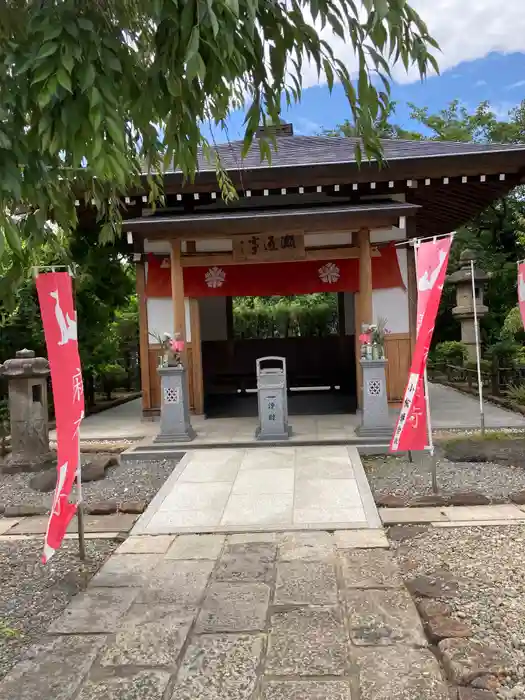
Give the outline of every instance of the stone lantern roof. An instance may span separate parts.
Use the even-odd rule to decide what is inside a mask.
[[[0,365],[0,374],[8,379],[21,379],[35,377],[47,377],[50,372],[48,359],[35,356],[34,351],[24,349],[16,352],[16,357],[5,361],[3,365]]]
[[[467,282],[471,283],[471,270],[470,263],[472,259],[474,262],[474,276],[475,282],[482,283],[487,281],[490,279],[490,275],[484,271],[476,267],[475,262],[477,258],[477,254],[474,250],[466,249],[460,254],[460,269],[453,273],[447,276],[447,281],[454,284],[458,284]]]

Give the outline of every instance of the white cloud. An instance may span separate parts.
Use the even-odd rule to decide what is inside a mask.
[[[524,0],[507,0],[500,2],[493,0],[408,0],[413,8],[417,10],[440,45],[442,51],[437,56],[441,73],[456,66],[463,61],[470,61],[484,57],[491,52],[509,53],[514,52],[525,52],[525,15]],[[325,29],[322,34],[330,43],[339,57],[344,61],[350,70],[355,70],[356,60],[352,47]],[[401,82],[412,82],[420,79],[416,70],[412,68],[407,75],[402,67],[397,66],[394,70],[395,79]],[[309,87],[319,83],[315,68],[309,65],[303,72],[304,87]],[[326,82],[322,76],[321,82]]]
[[[525,80],[521,80],[516,82],[515,82],[507,86],[506,87],[507,90],[511,90],[517,88],[525,86]]]

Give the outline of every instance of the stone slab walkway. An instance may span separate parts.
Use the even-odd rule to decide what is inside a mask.
[[[448,691],[438,663],[428,648],[414,603],[404,587],[382,531],[343,531],[332,535],[326,532],[236,535],[130,537],[105,564],[85,592],[76,597],[35,649],[0,684],[0,697],[15,700],[120,700],[403,700],[449,700]]]
[[[84,524],[85,532],[90,534],[103,533],[128,533],[132,528],[138,517],[137,515],[121,513],[101,516],[84,515]],[[48,523],[48,516],[32,516],[34,517],[12,518],[0,518],[0,536],[5,535],[45,535]],[[69,533],[75,533],[78,531],[77,526],[77,520],[75,517],[70,524],[67,531]]]
[[[432,507],[397,508],[379,508],[379,514],[384,525],[405,524],[430,524],[436,527],[452,527],[515,524],[525,521],[525,506],[510,504],[493,504],[495,505]]]
[[[138,399],[95,415],[89,416],[81,423],[81,440],[136,440],[155,437],[158,432],[158,422],[141,420],[141,401]],[[430,384],[430,397],[433,426],[435,430],[448,429],[477,429],[479,425],[479,406],[476,398],[438,384]],[[355,437],[355,429],[359,424],[359,414],[345,414],[343,415],[291,416],[290,420],[295,434],[293,440],[343,440]],[[254,433],[257,423],[256,418],[220,418],[207,420],[201,416],[193,416],[192,423],[198,435],[196,440],[187,446],[192,448],[200,444],[224,444],[236,442],[254,441]],[[485,401],[485,418],[487,428],[525,428],[525,417]],[[392,422],[397,418],[399,411],[392,409]],[[56,434],[53,430],[50,435],[51,440],[56,440]]]
[[[335,446],[291,447],[274,448],[197,450],[187,452],[134,528],[133,534],[162,534],[220,532],[242,532],[258,530],[378,528],[381,524],[359,455],[355,447]]]

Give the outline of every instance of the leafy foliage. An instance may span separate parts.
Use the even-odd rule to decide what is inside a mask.
[[[235,335],[242,338],[267,338],[300,336],[305,337],[329,335],[337,331],[338,316],[337,295],[326,293],[316,293],[307,295],[284,297],[239,297],[234,300],[233,310],[234,328]]]
[[[420,17],[405,0],[363,0],[362,5],[350,0],[106,0],[88,3],[75,0],[7,0],[0,5],[0,220],[0,259],[4,250],[10,251],[8,290],[21,282],[30,254],[45,243],[58,250],[60,246],[47,222],[53,219],[66,236],[77,226],[76,198],[94,203],[101,225],[100,239],[105,242],[116,239],[122,215],[120,197],[146,173],[153,204],[161,194],[160,172],[178,167],[190,179],[196,172],[198,147],[202,147],[215,165],[226,199],[234,194],[213,148],[200,129],[206,123],[224,127],[226,118],[234,109],[245,109],[245,150],[249,148],[259,123],[278,120],[283,92],[290,103],[301,98],[303,64],[308,61],[326,74],[330,89],[337,80],[344,85],[357,132],[363,140],[357,156],[379,156],[381,149],[373,124],[388,107],[391,63],[415,64],[422,76],[436,63],[431,51],[437,46]],[[359,66],[356,83],[323,36],[320,29],[327,28],[354,47]],[[261,158],[271,158],[270,143],[260,140]]]
[[[436,344],[433,354],[435,361],[439,364],[453,364],[463,366],[467,359],[468,355],[468,350],[466,345],[459,341],[447,341]]]
[[[95,389],[99,387],[107,393],[109,388],[101,386],[111,374],[111,391],[115,386],[115,363],[119,364],[120,386],[130,388],[136,381],[137,370],[138,322],[138,313],[134,287],[134,270],[123,258],[118,244],[107,246],[93,246],[90,233],[79,229],[69,236],[69,240],[64,240],[64,255],[79,262],[74,283],[78,321],[78,337],[84,376],[87,404],[92,405],[95,399]],[[47,356],[40,313],[34,279],[25,280],[13,297],[14,305],[5,306],[4,300],[0,300],[0,363],[13,356],[15,352],[25,347],[34,350],[38,355]],[[34,261],[42,265],[57,263],[52,247],[46,247]],[[6,388],[4,382],[0,388],[0,396],[5,395]]]
[[[490,312],[481,320],[482,338],[485,346],[498,342],[507,314],[516,304],[516,261],[525,257],[525,188],[518,187],[506,197],[493,203],[476,218],[457,231],[449,262],[449,273],[458,269],[460,254],[466,247],[476,252],[478,266],[491,274],[486,287],[485,300]],[[481,102],[473,112],[455,100],[437,113],[431,113],[428,108],[409,104],[411,119],[419,126],[411,130],[403,129],[395,124],[395,104],[391,105],[390,111],[377,121],[376,125],[382,135],[389,138],[443,140],[485,143],[525,143],[525,99],[503,118],[494,111],[488,102]],[[435,343],[457,339],[460,333],[460,324],[451,312],[455,304],[455,288],[446,282],[433,338]],[[330,133],[353,136],[353,122],[345,122]]]
[[[517,403],[521,405],[525,405],[525,384],[519,385],[513,385],[507,389],[506,394],[508,398],[512,401]]]

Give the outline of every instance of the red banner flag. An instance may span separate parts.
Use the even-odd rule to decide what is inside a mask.
[[[525,329],[525,261],[518,263],[518,300],[521,318]]]
[[[84,416],[84,394],[77,338],[77,321],[74,306],[71,275],[67,272],[53,273],[37,275],[36,283],[50,367],[55,411],[57,438],[57,482],[49,521],[45,539],[43,560],[45,564],[59,547],[63,539],[68,525],[76,511],[77,505],[68,501],[80,463],[79,436],[80,424]]]
[[[417,336],[407,385],[404,396],[400,413],[390,445],[390,451],[423,450],[427,444],[427,416],[423,382],[424,372],[431,342],[445,278],[452,236],[425,242],[415,247],[418,297],[417,304]]]

